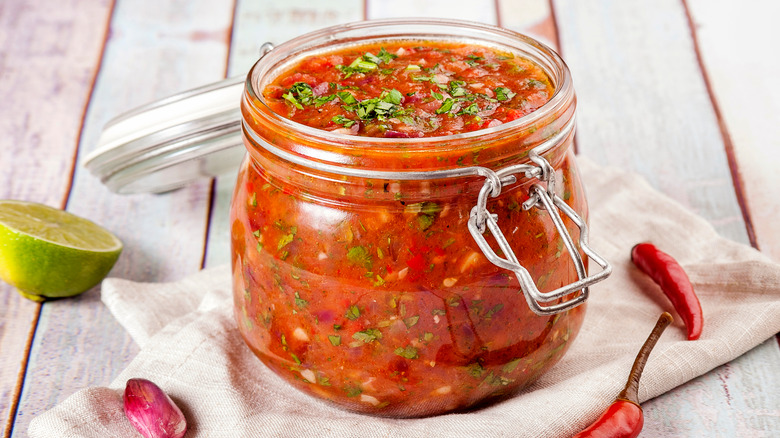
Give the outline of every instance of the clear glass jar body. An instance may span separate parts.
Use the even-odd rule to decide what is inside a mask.
[[[502,29],[467,23],[430,20],[364,22],[305,36],[276,47],[251,70],[242,104],[244,139],[248,152],[240,171],[231,210],[235,316],[246,343],[264,363],[298,389],[351,410],[379,415],[406,417],[438,414],[467,408],[485,400],[513,394],[535,380],[561,358],[577,334],[584,316],[585,305],[551,316],[537,316],[529,308],[514,274],[490,263],[470,235],[466,225],[485,178],[477,176],[407,179],[404,172],[435,172],[479,166],[495,170],[527,161],[529,151],[574,122],[575,97],[567,68],[554,52],[530,39]],[[521,54],[543,66],[557,88],[553,98],[538,111],[499,127],[458,135],[412,139],[367,138],[333,134],[291,122],[267,109],[259,91],[280,71],[305,55],[347,44],[390,39],[451,40],[495,47]],[[577,281],[577,273],[546,211],[522,208],[534,179],[525,179],[488,201],[518,258],[544,292]],[[569,134],[543,155],[555,169],[557,194],[583,218],[587,216],[586,199],[577,173]],[[576,241],[578,229],[566,219],[565,224]]]

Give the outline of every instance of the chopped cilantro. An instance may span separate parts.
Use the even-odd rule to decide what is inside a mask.
[[[370,269],[372,264],[372,258],[368,251],[362,246],[350,247],[347,253],[347,259],[352,263],[356,265],[365,267],[366,269]]]
[[[295,301],[296,305],[300,308],[304,308],[308,305],[308,301],[301,298],[299,294],[300,293],[296,291],[294,295],[295,295]]]
[[[424,231],[431,227],[432,226],[434,221],[434,217],[431,215],[420,214],[422,215],[417,216],[417,225],[419,230]]]
[[[291,233],[281,237],[279,240],[277,248],[279,250],[281,249],[290,243],[294,240],[294,235],[295,234]]]
[[[378,339],[382,339],[382,334],[380,330],[374,328],[370,328],[365,330],[354,333],[352,337],[357,341],[364,343],[370,343]]]
[[[351,305],[348,309],[345,315],[346,318],[353,321],[358,319],[360,315],[360,310],[358,306],[356,305]]]
[[[510,373],[516,369],[521,360],[521,358],[517,358],[509,362],[502,367],[502,372],[506,373]]]
[[[433,333],[429,332],[425,332],[422,337],[425,342],[430,342],[434,337]]]
[[[452,108],[455,102],[453,99],[449,98],[448,97],[436,111],[437,114],[443,114],[449,112]]]
[[[336,97],[336,95],[322,95],[324,96],[319,96],[314,99],[314,101],[315,107],[319,107],[330,101],[334,100]]]
[[[410,345],[409,345],[404,348],[400,347],[395,349],[394,352],[397,355],[409,359],[414,359],[418,358],[418,350]]]
[[[342,125],[346,128],[350,128],[352,126],[357,122],[355,121],[347,118],[342,115],[337,115],[332,118],[333,122],[337,124]]]
[[[494,90],[496,98],[499,101],[504,101],[511,100],[516,94],[509,89],[505,87],[498,87]]]
[[[416,325],[419,320],[419,316],[415,315],[404,319],[404,324],[405,324],[407,328],[411,328],[412,326]]]
[[[329,335],[328,338],[332,345],[335,346],[339,346],[341,343],[341,336],[337,335]]]
[[[431,96],[434,98],[438,100],[442,100],[444,99],[443,95],[437,92],[433,91],[431,91]]]
[[[336,94],[342,102],[346,105],[350,105],[354,104],[358,102],[356,98],[350,92],[346,91],[341,91],[336,93]]]
[[[475,115],[478,113],[479,109],[478,105],[476,103],[472,103],[472,104],[458,112],[457,115]]]
[[[349,398],[350,397],[355,397],[361,394],[362,390],[359,386],[355,385],[344,385],[343,390]]]

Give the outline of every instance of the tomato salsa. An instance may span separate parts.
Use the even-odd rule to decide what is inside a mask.
[[[502,138],[497,146],[448,143],[449,157],[435,147],[405,154],[408,142],[498,126],[536,110],[553,95],[554,85],[540,67],[518,55],[476,45],[418,40],[371,43],[307,57],[267,81],[259,97],[245,98],[242,108],[248,157],[240,170],[231,212],[235,313],[240,332],[253,352],[270,368],[300,390],[355,411],[392,416],[430,415],[467,408],[488,398],[511,395],[531,383],[561,358],[582,325],[584,305],[552,316],[538,316],[530,310],[514,274],[490,263],[469,233],[466,225],[484,177],[463,177],[428,180],[398,180],[375,177],[337,175],[284,160],[262,144],[290,151],[318,145],[273,125],[275,115],[322,130],[342,133],[344,139],[382,137],[398,142],[384,148],[397,148],[400,164],[390,163],[388,168],[414,167],[416,163],[439,163],[446,167],[474,165],[496,148],[517,154],[526,137],[546,133],[544,124]],[[511,187],[489,202],[519,259],[543,292],[576,281],[577,275],[561,239],[544,210],[523,208],[530,182]],[[576,212],[586,215],[586,206],[568,139],[548,157],[555,168],[559,194]],[[368,147],[351,149],[350,158],[360,159],[377,152]],[[321,151],[334,154],[335,148],[324,142]]]
[[[524,58],[485,47],[452,43],[408,41],[357,46],[307,58],[280,76],[263,91],[266,102],[275,112],[297,122],[314,127],[353,135],[404,138],[449,135],[497,126],[532,112],[548,101],[553,92],[550,80],[539,66]]]

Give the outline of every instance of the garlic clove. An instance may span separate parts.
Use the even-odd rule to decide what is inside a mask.
[[[187,428],[186,420],[183,414],[167,394],[162,391],[157,385],[147,379],[134,378],[127,381],[124,396],[124,413],[133,426],[146,438],[180,438],[185,435]]]

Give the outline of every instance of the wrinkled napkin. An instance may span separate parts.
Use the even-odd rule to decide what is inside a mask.
[[[57,406],[34,419],[29,428],[30,437],[138,437],[122,412],[122,393],[127,379],[140,376],[156,382],[179,404],[189,421],[188,437],[474,437],[479,436],[554,437],[571,435],[593,421],[621,390],[636,353],[662,311],[676,312],[653,283],[630,264],[630,247],[641,241],[650,241],[678,259],[688,273],[699,296],[705,316],[703,333],[699,341],[687,341],[683,324],[679,317],[661,338],[644,371],[639,394],[644,402],[743,354],[780,331],[780,267],[754,249],[720,237],[709,224],[647,185],[640,177],[610,168],[602,168],[580,157],[580,165],[591,208],[591,246],[613,264],[614,272],[607,281],[592,287],[587,314],[581,332],[566,356],[537,382],[513,398],[474,411],[416,419],[378,418],[344,411],[292,389],[252,355],[234,326],[229,266],[205,270],[175,283],[138,283],[120,279],[104,280],[101,299],[141,348],[139,354],[108,387],[91,387],[78,391]]]

